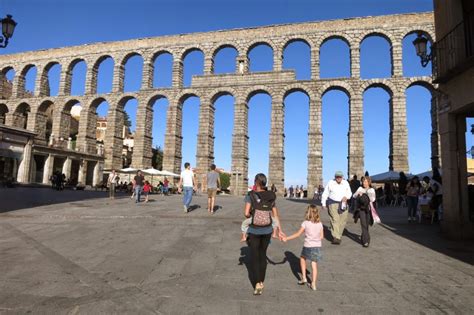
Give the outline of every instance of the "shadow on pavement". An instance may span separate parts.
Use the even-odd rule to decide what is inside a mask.
[[[250,249],[248,246],[245,246],[240,249],[239,265],[245,265],[246,268],[248,273],[248,278],[253,288],[254,286],[255,288],[256,281],[251,270]]]
[[[93,199],[106,198],[108,197],[108,193],[103,191],[81,190],[78,191],[74,190],[65,190],[59,191],[48,188],[15,187],[17,188],[4,188],[0,189],[0,213],[4,213],[12,211],[35,207],[56,204],[81,201]],[[123,194],[117,193],[117,199],[125,197],[127,195]]]

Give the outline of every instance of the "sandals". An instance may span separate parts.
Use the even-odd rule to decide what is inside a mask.
[[[306,285],[308,283],[306,279],[301,279],[303,280],[299,280],[298,283],[300,285]]]
[[[255,295],[262,295],[263,291],[263,285],[261,285],[257,283],[255,287],[254,294]]]
[[[307,285],[311,288],[309,289],[312,289],[314,291],[318,290],[317,289],[316,284],[314,283],[310,284]]]

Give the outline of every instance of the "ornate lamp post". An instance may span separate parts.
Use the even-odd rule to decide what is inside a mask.
[[[14,32],[15,26],[16,28],[17,23],[13,20],[11,15],[7,15],[6,17],[0,20],[0,22],[2,26],[2,33],[3,37],[0,36],[0,48],[5,48],[8,44],[9,40],[12,36]]]
[[[417,37],[413,42],[413,46],[414,45],[416,50],[416,54],[420,57],[422,67],[426,67],[428,63],[432,60],[432,54],[427,55],[427,47],[428,39],[425,37],[420,33],[419,34],[418,32]]]

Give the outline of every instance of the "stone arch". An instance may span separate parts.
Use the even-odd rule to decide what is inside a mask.
[[[170,99],[169,96],[163,93],[157,93],[159,94],[155,94],[148,98],[148,99],[145,104],[148,108],[152,108],[155,102],[161,99],[165,99],[169,100]]]
[[[115,110],[117,110],[118,109],[123,111],[125,106],[129,100],[136,99],[138,102],[138,98],[133,94],[128,94],[123,96],[118,100],[117,105],[116,107],[111,107]]]
[[[191,97],[199,97],[197,98],[201,99],[201,96],[196,93],[192,92],[182,92],[177,98],[178,102],[178,106],[182,108],[183,105],[186,100]]]
[[[51,96],[51,80],[49,74],[50,71],[54,66],[59,65],[60,69],[62,66],[60,62],[55,60],[54,61],[50,61],[43,67],[42,72],[40,75],[40,79],[39,94],[42,96]],[[59,83],[58,81],[58,85],[59,87]]]
[[[29,114],[31,111],[31,107],[28,103],[24,102],[22,102],[16,106],[13,112],[13,121],[12,125],[15,127],[27,129],[28,125],[29,117],[30,119]]]
[[[6,104],[0,103],[0,124],[6,124],[6,116],[8,112],[9,112],[8,107]]]
[[[64,95],[71,95],[72,91],[73,72],[76,65],[83,61],[86,66],[86,70],[87,68],[87,60],[81,57],[79,57],[74,59],[68,64],[66,72],[65,81],[64,83],[65,85]],[[85,92],[85,88],[84,86],[84,90]],[[85,81],[84,84],[86,83]]]
[[[153,53],[151,57],[149,65],[144,65],[144,67],[149,67],[151,84],[152,88],[161,87],[171,87],[173,79],[173,65],[175,58],[175,52],[169,49],[160,49]],[[169,70],[169,77],[162,77],[160,71],[156,71],[157,69],[157,63],[161,56],[170,56],[171,60],[170,64],[164,63],[163,68]],[[165,82],[157,82],[155,81],[165,80]],[[158,70],[162,70],[161,66]]]
[[[359,45],[367,38],[373,36],[381,37],[384,38],[389,44],[391,48],[396,41],[391,34],[388,34],[382,31],[368,31],[360,36],[359,39]]]
[[[221,89],[216,89],[211,91],[209,94],[211,97],[210,96],[210,101],[212,104],[220,97],[224,95],[230,95],[234,97],[235,100],[237,94],[235,90],[231,88],[219,88]]]
[[[229,44],[225,43],[227,44],[219,44],[216,48],[212,49],[212,58],[214,59],[218,52],[223,49],[226,48],[232,48],[239,52],[239,49],[237,45]]]
[[[270,88],[266,86],[261,85],[259,86],[255,86],[247,90],[244,94],[246,103],[248,103],[251,98],[255,95],[261,93],[267,94],[272,98],[273,98],[273,94],[271,89]]]
[[[427,37],[427,38],[432,45],[434,43],[435,35],[431,31],[418,28],[412,28],[407,31],[403,33],[403,35],[401,39],[402,40],[406,37],[412,34],[416,33],[420,33]]]
[[[406,90],[411,87],[414,86],[421,86],[427,89],[431,94],[434,98],[436,91],[436,89],[432,83],[431,80],[420,78],[410,78],[410,80],[408,80],[406,86],[402,89]]]
[[[1,86],[0,93],[0,98],[7,99],[11,98],[13,94],[13,81],[15,74],[16,76],[15,70],[13,66],[6,66],[0,70],[0,77],[1,83],[0,81]],[[7,77],[7,73],[11,71],[13,71],[13,77],[10,81]]]
[[[265,71],[273,71],[274,68],[275,70],[275,62],[278,57],[274,54],[278,52],[278,51],[274,44],[269,40],[256,40],[246,46],[246,56],[248,60],[248,68],[250,72],[254,72],[251,69],[253,64],[250,57],[250,52],[255,48],[258,46],[266,46],[270,48],[272,52],[271,55],[272,60],[271,61],[271,69]]]
[[[310,101],[313,100],[317,99],[316,98],[315,94],[309,89],[305,86],[300,84],[293,84],[289,86],[288,86],[283,90],[282,97],[283,100],[290,94],[294,92],[301,92],[307,95]]]
[[[312,51],[312,41],[309,37],[300,35],[297,35],[286,40],[286,41],[282,47],[282,53],[287,47],[287,46],[295,42],[301,41],[308,45],[308,46]]]
[[[203,54],[205,58],[205,52],[206,50],[200,45],[195,45],[182,49],[180,53],[179,52],[180,61],[183,62],[187,55],[195,51],[199,51],[203,53]]]
[[[342,81],[338,81],[340,82],[329,82],[324,85],[320,88],[320,92],[321,98],[328,92],[334,90],[342,91],[343,92],[348,96],[350,102],[352,95],[354,95],[354,91],[350,85]]]
[[[159,49],[158,51],[154,52],[151,58],[151,62],[154,63],[159,56],[164,54],[168,54],[172,56],[174,59],[174,52],[172,50],[166,49]]]
[[[37,67],[34,63],[29,63],[22,68],[18,79],[17,93],[16,97],[19,98],[24,98],[33,97],[34,89],[31,91],[27,92],[26,89],[26,76],[29,71],[34,68],[38,69],[37,68]],[[36,78],[35,76],[34,81],[35,82],[36,82]],[[38,73],[35,75],[38,76]]]
[[[92,72],[91,70],[90,87],[90,93],[94,94],[98,94],[98,81],[99,69],[103,61],[110,58],[112,61],[115,68],[115,61],[114,57],[110,54],[104,54],[97,58],[93,63]],[[112,73],[112,77],[116,74]]]
[[[70,112],[72,107],[77,104],[82,102],[77,98],[70,98],[66,100],[62,106],[63,107],[58,108],[58,110],[66,112]]]
[[[200,52],[202,55],[202,64],[201,73],[197,73],[199,75],[203,75],[205,70],[206,50],[204,49],[199,45],[193,45],[193,46],[183,49],[181,54],[180,55],[180,62],[179,66],[180,68],[178,76],[182,76],[180,83],[184,86],[188,86],[188,88],[191,84],[191,79],[193,75],[197,74],[192,72],[191,73],[191,77],[188,77],[188,70],[189,66],[185,66],[185,59],[191,54],[195,52]],[[189,78],[189,82],[186,82],[188,78]],[[196,62],[195,64],[192,66],[196,66]]]
[[[327,35],[319,41],[318,46],[318,50],[321,50],[321,48],[326,42],[330,40],[337,39],[341,40],[347,44],[350,50],[351,46],[351,41],[349,37],[346,35],[338,33],[329,33],[331,34]]]
[[[361,95],[367,90],[371,88],[376,87],[381,88],[388,93],[390,97],[393,97],[394,93],[398,92],[398,90],[396,86],[392,84],[389,80],[379,80],[373,79],[375,80],[368,80],[363,83],[360,87],[360,91]]]
[[[362,47],[363,42],[370,37],[381,38],[388,44],[389,49],[388,53],[389,63],[389,73],[384,73],[382,77],[389,77],[394,75],[395,69],[397,67],[396,62],[397,62],[394,58],[397,54],[398,47],[402,48],[401,47],[401,43],[398,43],[395,36],[393,34],[382,31],[368,31],[360,36],[359,39],[360,39],[358,43],[360,51],[360,58],[363,52]],[[359,58],[359,62],[362,76],[364,71],[362,71],[366,69],[363,64],[366,59]],[[377,65],[377,68],[385,69],[380,65],[386,66],[387,64],[382,63]],[[401,52],[398,53],[401,54]],[[379,62],[379,60],[376,61]]]
[[[212,52],[211,71],[212,73],[216,73],[215,71],[216,59],[219,53],[223,50],[228,48],[229,49],[233,49],[236,53],[236,55],[233,61],[233,63],[234,71],[233,71],[229,73],[235,72],[236,68],[237,61],[239,54],[239,50],[238,46],[231,44],[225,43],[227,44],[221,44],[219,45],[215,48],[211,50]]]
[[[50,137],[53,133],[53,119],[55,108],[55,104],[53,99],[46,99],[41,102],[36,111],[35,118],[35,124],[34,129],[37,134],[37,138],[42,141],[48,142]]]

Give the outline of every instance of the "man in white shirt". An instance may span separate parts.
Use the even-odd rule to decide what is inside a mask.
[[[343,179],[343,174],[340,170],[335,173],[335,179],[329,181],[322,195],[322,206],[328,209],[329,216],[330,216],[331,232],[333,239],[332,243],[339,245],[341,242],[341,238],[346,224],[348,213],[348,209],[347,202],[352,196],[350,185],[347,181]]]
[[[178,186],[178,191],[181,192],[181,187],[182,185],[183,197],[183,204],[184,212],[187,213],[191,204],[193,191],[196,190],[195,184],[194,175],[193,171],[191,170],[190,163],[187,162],[184,164],[185,170],[181,172],[180,179]]]

